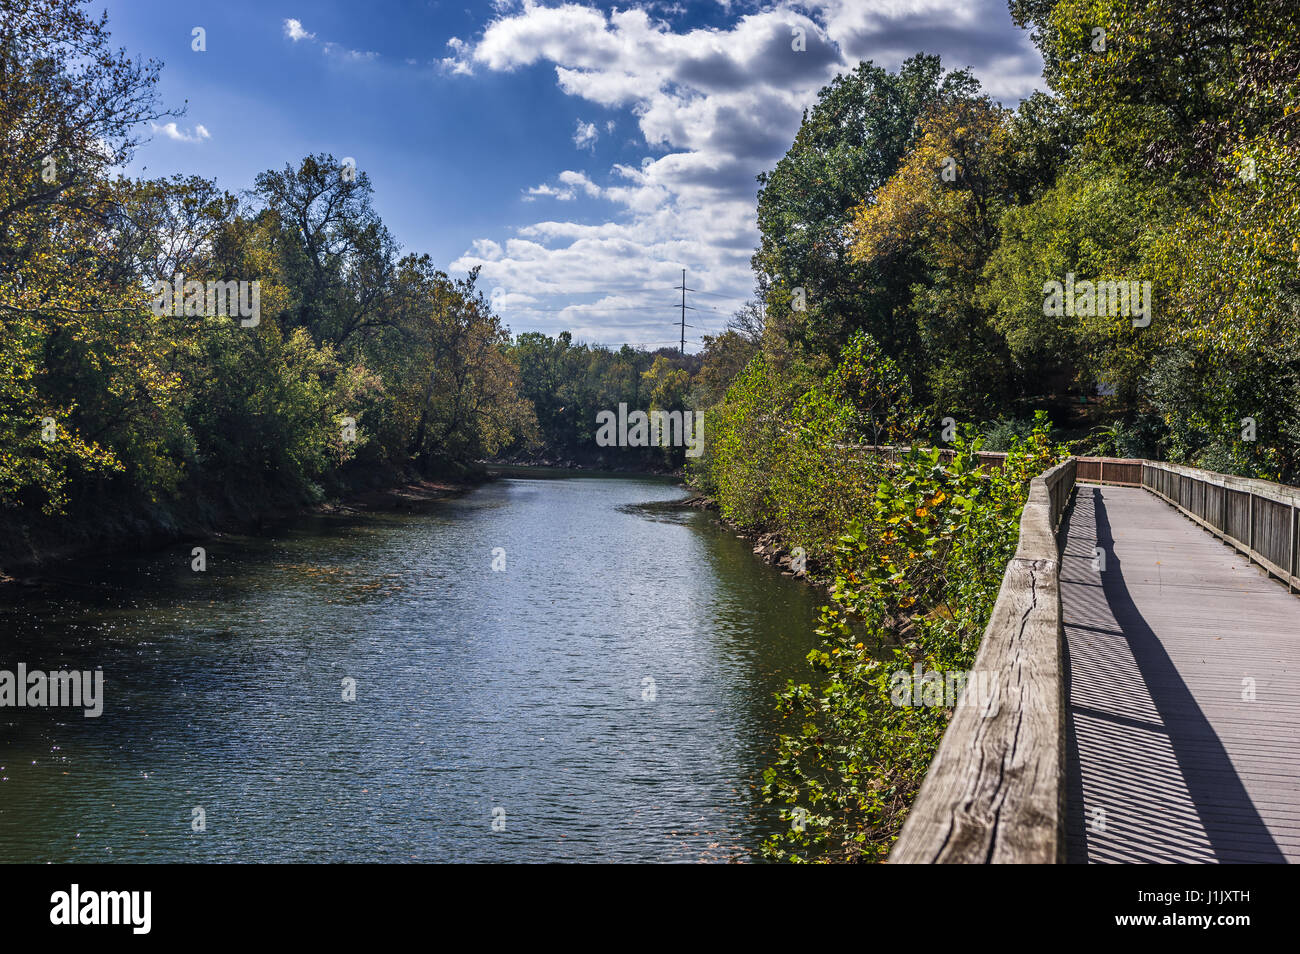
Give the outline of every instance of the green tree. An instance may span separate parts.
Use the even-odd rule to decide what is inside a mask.
[[[894,322],[895,306],[905,298],[916,273],[906,262],[891,262],[889,269],[855,263],[847,256],[847,232],[854,208],[886,182],[917,135],[919,118],[938,101],[973,94],[978,85],[967,71],[944,73],[938,57],[919,54],[905,61],[895,75],[867,61],[821,90],[816,104],[806,113],[792,146],[772,171],[759,176],[758,219],[760,242],[752,263],[767,291],[767,322],[773,333],[816,354],[833,355],[855,329],[867,330],[893,358],[901,358],[913,342],[912,330]]]

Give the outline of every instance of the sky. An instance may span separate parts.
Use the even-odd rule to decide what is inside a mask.
[[[687,351],[696,351],[753,292],[757,175],[773,167],[792,142],[803,113],[826,83],[866,58],[892,70],[916,51],[939,54],[946,68],[971,68],[990,95],[1009,106],[1043,85],[1041,59],[1000,0],[829,0],[823,3],[655,2],[618,5],[500,0],[480,3],[377,0],[93,0],[90,10],[107,9],[113,42],[132,55],[162,61],[161,102],[185,114],[155,125],[125,172],[133,176],[201,175],[236,193],[249,189],[258,173],[321,151],[352,160],[372,181],[374,206],[404,251],[426,253],[454,278],[480,265],[480,284],[514,333],[570,331],[580,342],[655,347],[678,343],[682,268],[687,271]],[[193,50],[195,28],[202,28],[205,50]]]

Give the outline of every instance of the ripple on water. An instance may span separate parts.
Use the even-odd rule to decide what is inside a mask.
[[[104,668],[106,703],[101,719],[83,719],[79,710],[4,710],[0,719],[0,861],[92,860],[457,861],[529,860],[726,861],[746,859],[776,821],[754,791],[777,729],[771,696],[789,677],[806,678],[817,605],[815,593],[754,560],[747,545],[700,513],[671,506],[683,493],[664,480],[618,478],[505,479],[419,514],[315,518],[268,538],[226,537],[208,544],[208,572],[189,571],[189,547],[78,569],[82,587],[55,587],[0,610],[8,659],[46,668]],[[493,548],[505,548],[506,570],[492,571]],[[192,831],[193,810],[202,807],[207,830]],[[355,680],[356,701],[344,701],[345,680]]]

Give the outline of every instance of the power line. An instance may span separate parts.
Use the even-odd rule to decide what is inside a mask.
[[[573,308],[590,308],[597,311],[638,311],[645,312],[661,306],[647,305],[623,306],[606,306],[595,303],[576,303],[557,309],[550,309],[536,308],[526,305],[514,306],[520,312],[552,313],[557,314]],[[665,307],[677,307],[674,305]]]
[[[652,303],[648,305],[603,305],[597,302],[579,302],[559,308],[541,308],[524,304],[512,306],[519,311],[541,313],[559,313],[574,308],[587,308],[598,311],[653,311],[657,306]],[[688,287],[683,290],[693,293],[721,299],[731,302],[743,303],[748,300],[732,296],[710,292]],[[638,290],[644,292],[651,292],[663,286],[653,286]],[[708,310],[719,311],[715,306],[709,305]],[[682,290],[682,286],[670,286],[674,290]],[[700,310],[687,304],[686,308],[690,310]],[[681,302],[673,304],[676,309],[681,307]]]
[[[736,298],[726,295],[703,291],[695,290],[697,294],[720,298],[731,301],[743,302],[747,299]]]

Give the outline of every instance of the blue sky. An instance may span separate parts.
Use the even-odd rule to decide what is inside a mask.
[[[375,206],[405,251],[427,252],[454,276],[481,264],[481,282],[514,332],[572,330],[578,339],[614,345],[676,343],[676,285],[685,266],[690,287],[709,293],[690,296],[688,351],[697,349],[751,293],[756,174],[772,167],[792,140],[802,113],[829,79],[866,58],[891,68],[918,50],[941,54],[946,67],[972,67],[990,93],[1010,106],[1042,84],[1041,61],[1000,0],[829,0],[825,3],[657,2],[621,6],[508,0],[486,3],[113,0],[95,0],[90,9],[107,8],[115,44],[164,63],[160,93],[165,105],[187,109],[172,127],[161,123],[127,169],[130,175],[200,174],[235,192],[250,188],[257,173],[321,151],[352,158],[372,179]],[[193,28],[206,30],[206,51],[191,50]],[[805,50],[792,50],[794,31],[803,30]]]

